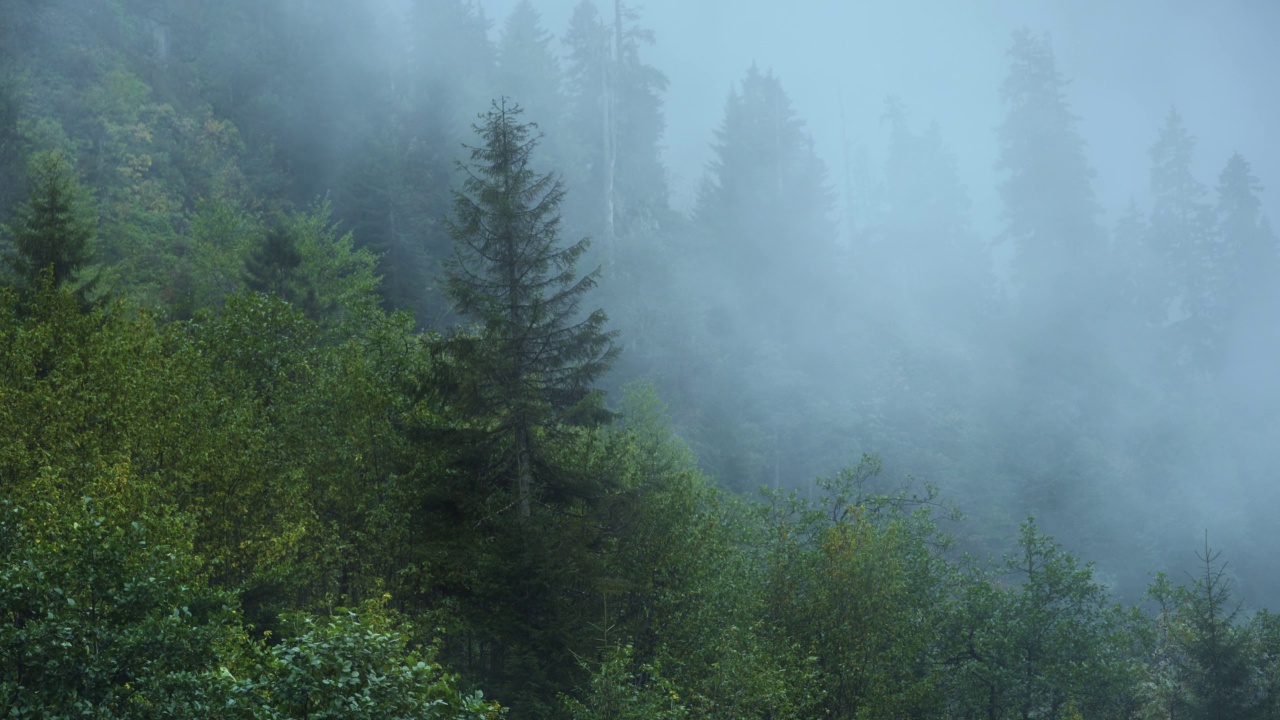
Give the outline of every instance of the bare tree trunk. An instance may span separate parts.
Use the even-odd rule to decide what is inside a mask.
[[[615,180],[617,156],[617,91],[621,61],[622,25],[622,11],[621,0],[615,0],[614,43],[611,51],[608,42],[603,43],[604,64],[602,96],[603,109],[602,118],[602,134],[604,154],[604,241],[609,275],[613,276],[616,259]]]

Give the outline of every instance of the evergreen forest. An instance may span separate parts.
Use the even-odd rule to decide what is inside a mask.
[[[574,0],[565,27],[552,27],[532,0],[495,19],[475,0],[0,0],[0,716],[8,718],[678,720],[688,719],[1270,720],[1280,715],[1280,572],[1274,545],[1280,459],[1280,250],[1261,180],[1244,153],[1214,159],[1218,174],[1202,178],[1196,131],[1175,106],[1151,129],[1141,198],[1117,210],[1100,194],[1070,75],[1047,34],[1023,27],[1004,34],[1004,75],[988,79],[1002,121],[992,129],[1000,226],[994,238],[980,223],[944,123],[913,116],[904,98],[859,98],[879,116],[888,143],[872,157],[845,142],[843,167],[830,167],[780,74],[762,60],[725,79],[721,122],[704,130],[711,155],[685,199],[669,166],[668,88],[682,68],[658,66],[660,37],[638,4]]]

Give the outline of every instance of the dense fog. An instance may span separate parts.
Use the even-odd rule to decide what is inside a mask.
[[[1269,720],[1280,716],[1280,579],[1273,515],[1280,502],[1280,240],[1277,236],[1280,5],[1260,0],[954,0],[745,2],[666,0],[0,0],[0,716],[559,719],[820,718]]]
[[[758,238],[777,252],[742,278],[726,277],[736,243],[764,218],[727,230],[696,272],[680,260],[672,271],[712,315],[681,330],[706,339],[716,367],[683,386],[660,383],[678,408],[692,407],[686,429],[720,481],[742,489],[773,482],[799,486],[864,452],[879,452],[894,473],[938,484],[971,518],[957,533],[997,545],[1025,515],[1035,514],[1085,557],[1096,559],[1123,596],[1137,597],[1155,569],[1178,571],[1192,563],[1204,533],[1227,551],[1245,594],[1262,602],[1280,589],[1267,534],[1274,500],[1276,313],[1268,279],[1247,302],[1244,275],[1274,266],[1275,238],[1264,228],[1278,201],[1264,189],[1280,169],[1273,129],[1280,123],[1280,102],[1266,89],[1268,72],[1280,59],[1267,31],[1280,21],[1280,10],[1263,3],[897,3],[880,5],[803,2],[780,9],[725,3],[652,3],[639,8],[639,24],[655,31],[641,58],[667,76],[662,152],[672,209],[693,219],[694,231],[666,229],[674,254],[696,244],[707,179],[722,185],[726,97],[742,92],[746,67],[777,78],[822,168],[830,228],[806,229],[799,217]],[[1020,31],[1058,72],[1064,122],[1083,156],[1045,169],[1044,186],[1031,186],[1053,151],[1042,138],[1001,148],[1012,103],[1000,90],[1021,59],[1009,54]],[[1249,164],[1264,240],[1251,252],[1226,234],[1223,168],[1236,152]],[[1197,326],[1177,288],[1195,286],[1195,275],[1235,297],[1225,315]],[[561,37],[575,3],[537,4],[548,31]],[[766,291],[761,279],[777,279],[789,256],[832,253]],[[1056,241],[1065,247],[1043,267],[1021,268],[1017,256]],[[625,365],[638,374],[671,378],[665,357]],[[514,3],[485,3],[496,40]],[[626,337],[636,335],[628,317],[605,301]],[[1162,132],[1177,132],[1176,146],[1154,158]],[[700,308],[691,300],[665,312],[691,318]],[[777,335],[764,324],[771,311],[786,316]],[[716,403],[739,403],[713,419],[706,409]],[[661,289],[640,305],[671,302]],[[773,213],[811,211],[780,203]],[[1167,277],[1182,262],[1183,279]]]
[[[590,261],[603,269],[595,297],[621,335],[622,358],[605,383],[612,394],[636,378],[653,383],[703,467],[724,486],[749,493],[762,486],[809,489],[811,480],[878,452],[892,481],[933,483],[969,517],[952,529],[966,551],[997,554],[1029,514],[1099,568],[1121,597],[1138,598],[1154,570],[1182,571],[1204,539],[1226,550],[1244,597],[1263,605],[1280,594],[1280,567],[1271,546],[1280,419],[1275,363],[1280,326],[1274,192],[1265,189],[1280,176],[1280,100],[1272,90],[1280,9],[1267,2],[940,2],[763,4],[661,0],[634,6],[564,0],[329,4],[300,1],[236,5],[219,14],[178,3],[126,3],[149,28],[150,46],[130,49],[153,62],[156,97],[202,86],[212,116],[232,120],[250,153],[211,193],[236,185],[301,204],[323,197],[358,244],[379,253],[385,304],[412,310],[420,327],[445,331],[458,321],[439,284],[450,242],[444,228],[473,119],[500,95],[519,103],[545,135],[536,161],[566,181],[564,238],[592,237]],[[95,22],[72,2],[51,2],[4,36],[7,48],[74,76],[74,50]],[[70,111],[74,89],[10,95],[20,117]],[[73,128],[64,134],[39,124],[18,125],[26,142],[64,142],[101,153],[105,140]],[[129,111],[111,105],[137,90],[123,82],[89,103],[127,129]],[[126,257],[121,237],[104,237],[105,259]],[[19,195],[14,165],[2,190],[7,207]]]

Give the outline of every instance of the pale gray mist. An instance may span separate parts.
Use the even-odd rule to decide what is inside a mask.
[[[621,373],[654,378],[705,464],[730,487],[773,482],[795,486],[869,451],[882,454],[889,475],[936,483],[971,519],[955,531],[972,549],[997,553],[1027,515],[1036,514],[1129,599],[1139,596],[1151,573],[1191,566],[1205,531],[1225,553],[1246,597],[1260,605],[1280,602],[1280,555],[1274,548],[1274,514],[1280,498],[1280,348],[1271,310],[1239,314],[1215,341],[1215,369],[1195,372],[1174,359],[1172,375],[1153,370],[1167,343],[1197,346],[1170,329],[1183,312],[1175,301],[1143,320],[1118,321],[1104,309],[1155,257],[1117,227],[1132,206],[1143,225],[1152,218],[1151,150],[1173,108],[1196,141],[1190,167],[1208,205],[1214,204],[1221,171],[1235,152],[1247,160],[1261,185],[1262,215],[1280,221],[1280,98],[1274,76],[1280,65],[1280,4],[1263,0],[944,0],[752,2],[748,0],[653,0],[633,6],[656,41],[642,50],[642,60],[665,74],[663,153],[673,219],[654,221],[665,280],[630,279],[629,296],[601,289],[631,355]],[[829,304],[795,305],[787,335],[752,330],[751,290],[718,273],[712,245],[699,245],[697,216],[729,96],[753,65],[779,78],[824,165],[841,268],[832,274]],[[1104,272],[1065,284],[1080,306],[1081,328],[1057,333],[1051,322],[1073,323],[1070,301],[1045,289],[1019,287],[1004,195],[998,131],[1008,111],[999,91],[1009,71],[1014,32],[1048,39],[1092,176],[1096,226],[1109,255]],[[889,97],[897,99],[908,132],[922,138],[935,129],[940,157],[950,156],[960,193],[956,237],[938,239],[987,264],[983,297],[948,298],[955,263],[930,256],[928,242],[885,248],[879,221],[893,129],[885,114]],[[535,0],[534,5],[558,49],[577,0]],[[385,54],[410,41],[399,19],[409,0],[387,0]],[[495,42],[517,0],[478,0]],[[718,434],[709,407],[742,425]],[[601,19],[612,22],[614,2],[599,1]],[[917,218],[916,234],[928,234],[928,218]],[[734,390],[707,390],[722,381]]]

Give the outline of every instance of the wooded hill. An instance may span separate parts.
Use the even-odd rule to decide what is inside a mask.
[[[705,185],[689,215],[671,209],[660,156],[665,76],[643,60],[649,34],[633,10],[607,16],[583,1],[559,44],[523,2],[491,40],[488,20],[462,0],[418,0],[403,19],[364,2],[0,0],[0,209],[4,220],[0,340],[0,709],[12,717],[184,718],[1270,718],[1280,716],[1280,620],[1238,604],[1224,558],[1206,542],[1187,581],[1161,575],[1120,604],[1102,578],[1018,510],[1052,507],[1050,522],[1086,550],[1111,518],[1097,493],[1144,456],[1121,455],[1092,420],[1134,398],[1198,409],[1218,400],[1232,324],[1269,321],[1275,250],[1246,161],[1230,159],[1214,206],[1186,175],[1190,136],[1173,113],[1153,152],[1159,205],[1123,230],[1148,244],[1108,243],[1087,178],[1091,175],[1045,39],[1015,34],[1001,137],[1017,299],[998,293],[983,246],[972,238],[962,186],[936,133],[916,133],[891,103],[893,146],[879,201],[840,241],[829,180],[777,76],[751,67],[729,98]],[[1128,367],[1102,352],[1116,336],[1130,339],[1125,361],[1148,363],[1157,387],[1125,385]],[[1165,560],[1164,527],[1142,526],[1130,562]],[[966,477],[953,494],[897,477]],[[845,396],[827,384],[840,371],[861,377]],[[1011,399],[997,414],[972,402],[991,392]],[[1118,278],[1102,296],[1080,292],[1098,277]],[[978,380],[968,365],[994,363]]]

